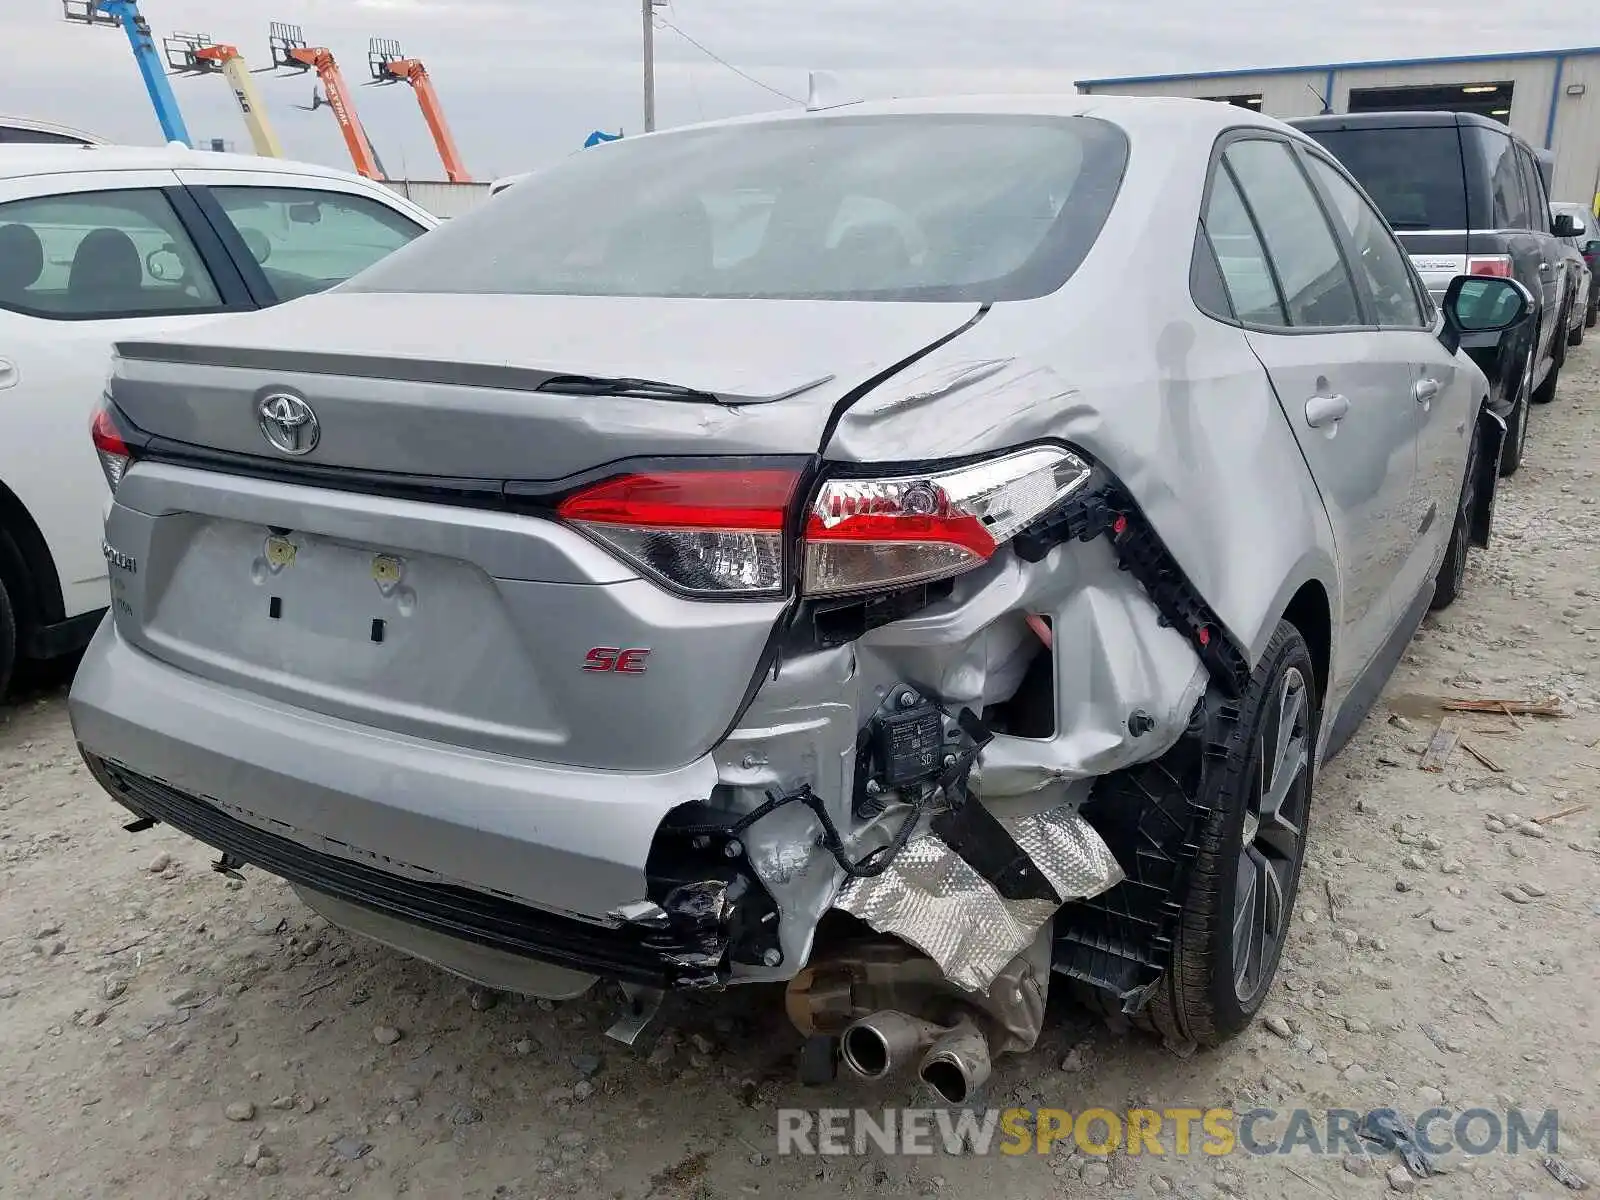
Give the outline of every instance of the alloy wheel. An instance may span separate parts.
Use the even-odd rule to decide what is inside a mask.
[[[1268,981],[1286,934],[1293,887],[1297,880],[1309,793],[1310,707],[1307,680],[1298,668],[1290,667],[1281,676],[1263,719],[1256,749],[1256,768],[1251,774],[1237,862],[1233,933],[1233,972],[1235,995],[1247,1005]]]

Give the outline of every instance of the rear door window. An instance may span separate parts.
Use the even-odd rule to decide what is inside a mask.
[[[160,190],[152,188],[71,193],[22,199],[0,205],[0,306],[43,317],[80,320],[127,316],[154,316],[219,310],[223,305],[213,278],[167,198]]]
[[[1391,226],[1398,231],[1448,230],[1461,232],[1469,228],[1461,143],[1455,125],[1413,127],[1379,127],[1356,129],[1307,131],[1337,158],[1372,198]]]
[[[347,280],[425,232],[422,226],[384,204],[369,197],[319,189],[249,186],[212,186],[207,189],[237,229],[280,302],[325,290]]]
[[[1550,223],[1548,219],[1541,221],[1536,219],[1539,214],[1549,214],[1550,208],[1543,181],[1543,177],[1537,162],[1531,153],[1519,146],[1516,151],[1521,164],[1524,188],[1529,200],[1529,223],[1523,228],[1548,230]]]
[[[1426,324],[1424,311],[1418,300],[1407,258],[1380,216],[1335,168],[1314,154],[1307,154],[1306,158],[1330,202],[1335,218],[1343,227],[1355,256],[1354,266],[1366,282],[1380,327],[1417,328]]]
[[[1223,157],[1233,172],[1272,261],[1292,326],[1329,328],[1363,325],[1360,303],[1337,240],[1319,202],[1287,143],[1249,138],[1231,144]]]

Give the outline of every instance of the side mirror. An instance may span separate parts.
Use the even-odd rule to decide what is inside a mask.
[[[1566,213],[1562,213],[1554,217],[1552,224],[1552,234],[1557,237],[1564,238],[1575,238],[1581,236],[1583,232],[1582,224],[1573,215]]]
[[[1511,278],[1461,275],[1454,278],[1447,289],[1441,307],[1445,321],[1446,345],[1454,352],[1464,334],[1502,333],[1517,326],[1534,311],[1535,303],[1532,293],[1519,282]]]

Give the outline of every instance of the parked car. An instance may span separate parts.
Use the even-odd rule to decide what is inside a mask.
[[[0,695],[18,658],[42,659],[73,652],[85,646],[109,601],[100,526],[107,493],[84,430],[104,385],[113,339],[187,326],[221,314],[257,309],[325,288],[350,276],[437,223],[426,212],[376,184],[347,173],[277,160],[174,149],[0,145]]]
[[[1600,320],[1600,222],[1583,203],[1557,202],[1551,205],[1553,218],[1567,215],[1580,227],[1578,232],[1567,240],[1579,250],[1590,274],[1589,298],[1585,319],[1585,328],[1593,328]]]
[[[1502,123],[1478,115],[1441,112],[1388,112],[1303,118],[1291,122],[1337,155],[1383,211],[1436,300],[1458,274],[1513,277],[1536,296],[1537,319],[1504,342],[1498,337],[1469,337],[1467,348],[1495,385],[1494,408],[1508,424],[1508,441],[1500,470],[1512,475],[1522,461],[1531,404],[1554,400],[1565,350],[1565,303],[1570,291],[1558,236],[1570,231],[1565,224],[1558,230],[1549,218],[1548,196],[1534,148]]]
[[[981,1084],[992,1055],[1034,1045],[1051,975],[1171,1036],[1212,1042],[1241,1031],[1264,1002],[1289,932],[1316,774],[1379,692],[1425,612],[1459,595],[1468,546],[1488,540],[1502,428],[1462,337],[1513,331],[1537,304],[1512,278],[1455,279],[1436,307],[1382,218],[1331,155],[1284,124],[1214,102],[1096,97],[882,103],[727,122],[630,139],[544,170],[327,294],[231,322],[123,341],[93,437],[114,490],[105,533],[116,602],[73,682],[70,718],[90,771],[143,824],[158,820],[287,881],[329,919],[495,988],[564,998],[617,978],[646,1018],[662,990],[787,981],[789,1016],[863,1077],[911,1064],[951,1103]]]
[[[71,127],[34,119],[0,114],[0,144],[67,145],[85,146],[107,144],[105,138]]]
[[[1560,360],[1564,366],[1566,347],[1580,345],[1584,339],[1592,285],[1591,269],[1582,252],[1578,236],[1562,236],[1557,243],[1563,262],[1563,275],[1566,282],[1566,297],[1563,307],[1565,337],[1561,347]]]

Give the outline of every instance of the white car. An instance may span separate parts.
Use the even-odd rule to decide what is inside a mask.
[[[71,127],[37,119],[0,114],[0,143],[19,143],[39,145],[72,145],[79,146],[107,144],[106,140],[94,134]]]
[[[86,644],[108,602],[107,565],[100,536],[106,484],[85,432],[105,384],[113,341],[274,305],[339,283],[439,223],[428,212],[380,185],[349,173],[312,165],[183,149],[88,145],[0,144],[0,694],[18,660],[68,654]]]

